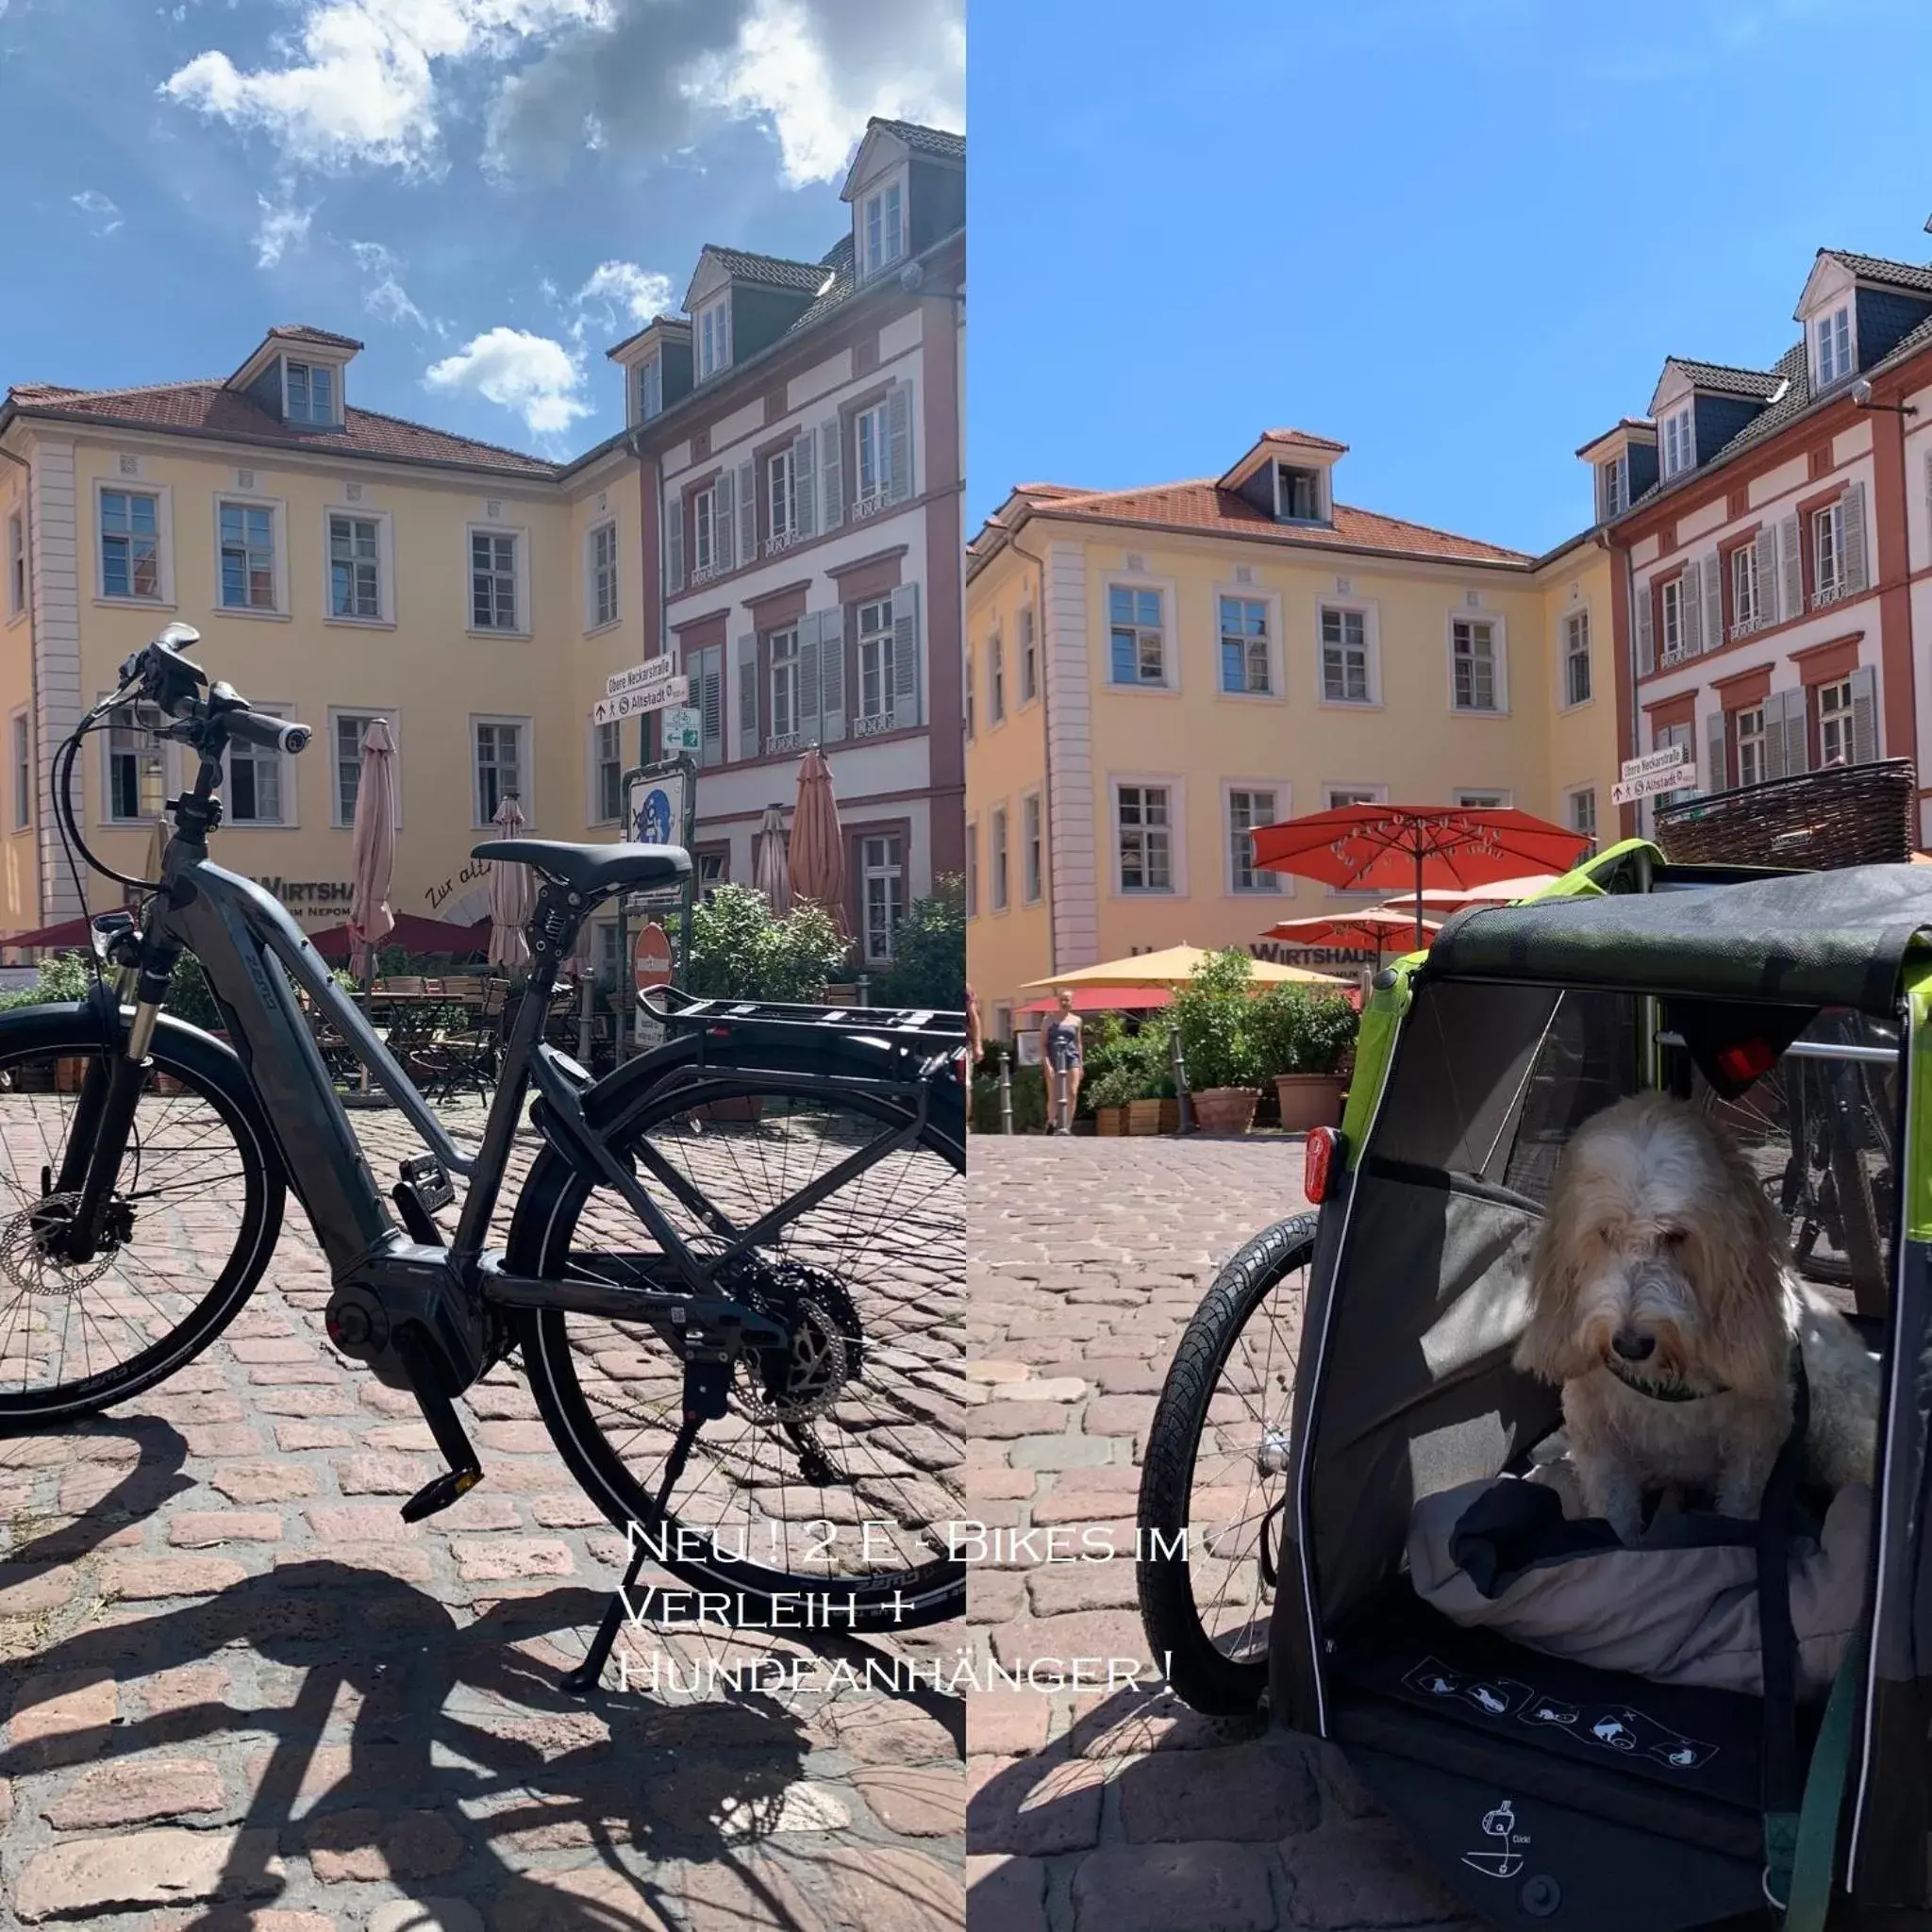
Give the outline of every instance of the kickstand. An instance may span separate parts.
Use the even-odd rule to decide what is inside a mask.
[[[589,1696],[597,1690],[618,1636],[628,1614],[629,1592],[638,1580],[647,1551],[646,1542],[637,1538],[624,1578],[609,1601],[592,1639],[583,1665],[562,1677],[562,1689],[575,1695]],[[658,1497],[657,1511],[660,1524],[671,1493],[688,1463],[691,1451],[707,1416],[687,1412],[669,1456]]]

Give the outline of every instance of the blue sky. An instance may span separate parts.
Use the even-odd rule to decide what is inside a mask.
[[[1344,7],[1231,0],[1177,10],[1165,0],[1109,0],[1105,31],[1073,0],[1019,7],[984,1],[973,10],[968,59],[973,108],[970,490],[974,526],[1016,480],[1052,480],[1099,489],[1219,474],[1268,425],[1296,425],[1349,443],[1336,486],[1341,500],[1535,551],[1551,546],[1590,521],[1588,477],[1572,452],[1624,414],[1642,415],[1668,354],[1764,366],[1798,338],[1791,313],[1818,246],[1932,261],[1932,153],[1926,146],[1932,11],[1914,0],[1352,0]]]
[[[667,305],[675,308],[705,241],[816,259],[848,225],[836,191],[869,112],[963,125],[962,0],[0,0],[0,179],[8,182],[8,292],[0,300],[0,386],[34,380],[99,388],[228,375],[274,323],[305,322],[356,336],[368,345],[349,376],[350,402],[551,456],[577,453],[622,426],[622,388],[603,352]]]

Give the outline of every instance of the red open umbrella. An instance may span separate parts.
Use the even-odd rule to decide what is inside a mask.
[[[1374,948],[1378,959],[1389,946],[1407,939],[1415,925],[1410,915],[1381,908],[1370,908],[1357,911],[1307,917],[1280,922],[1259,934],[1261,939],[1299,947]],[[1420,921],[1420,935],[1432,937],[1441,922],[1426,919]]]
[[[1336,808],[1252,831],[1256,866],[1310,877],[1341,889],[1388,891],[1407,889],[1415,893],[1414,938],[1418,949],[1424,943],[1423,891],[1427,886],[1474,887],[1536,868],[1562,873],[1572,868],[1589,851],[1591,841],[1575,832],[1515,808],[1370,804]]]
[[[407,912],[393,914],[394,923],[384,942],[414,956],[445,954],[457,957],[481,956],[489,944],[489,921],[480,921],[472,925],[459,925]],[[344,923],[308,935],[311,943],[328,961],[348,963],[363,945],[354,927]]]
[[[81,916],[43,927],[0,939],[0,946],[10,948],[69,949],[91,945],[91,918]]]

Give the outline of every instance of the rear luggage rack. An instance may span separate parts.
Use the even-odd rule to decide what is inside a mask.
[[[693,997],[666,986],[639,992],[639,1006],[672,1031],[725,1028],[789,1034],[835,1032],[881,1038],[896,1045],[943,1052],[957,1049],[965,1043],[965,1016],[962,1012],[920,1008],[845,1007]]]

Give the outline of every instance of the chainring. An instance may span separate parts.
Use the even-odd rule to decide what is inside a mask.
[[[791,1345],[781,1358],[770,1353],[744,1358],[748,1373],[734,1389],[738,1406],[748,1420],[759,1424],[803,1424],[831,1409],[847,1382],[861,1374],[864,1341],[858,1313],[843,1285],[834,1275],[792,1262],[759,1265],[733,1290],[759,1313],[785,1325],[791,1334]]]

